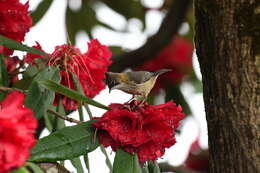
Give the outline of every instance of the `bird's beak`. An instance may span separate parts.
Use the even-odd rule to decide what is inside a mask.
[[[109,88],[109,95],[111,92],[111,88]]]
[[[172,71],[172,69],[162,69],[157,71],[156,70],[155,75],[160,75],[165,73],[168,72]]]

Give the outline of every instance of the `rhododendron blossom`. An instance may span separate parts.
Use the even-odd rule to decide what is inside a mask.
[[[11,39],[21,42],[24,40],[25,34],[30,31],[29,30],[32,24],[32,20],[29,14],[28,7],[29,9],[29,4],[28,2],[23,5],[23,4],[18,1],[20,0],[0,0],[0,35],[3,35]],[[0,53],[2,53],[6,56],[11,55],[14,51],[9,49],[1,47],[0,45]]]
[[[105,79],[105,72],[107,72],[108,67],[111,63],[110,58],[112,54],[107,46],[101,44],[97,39],[93,39],[88,45],[88,50],[86,53],[82,53],[79,49],[74,46],[69,44],[65,44],[60,46],[56,46],[54,52],[49,55],[48,65],[58,67],[60,71],[61,79],[61,84],[62,84],[72,89],[76,89],[73,81],[72,74],[76,75],[81,85],[86,96],[91,97],[91,98],[95,96],[102,90],[105,88],[104,77]],[[67,110],[73,110],[77,108],[77,102],[66,97],[62,97],[62,102]],[[32,54],[26,54],[25,60],[27,63],[35,65],[34,62],[35,58],[42,58],[41,56],[37,56]],[[60,95],[56,95],[55,102],[56,104],[58,100]],[[37,43],[36,48],[41,50],[41,46]]]
[[[176,143],[175,136],[175,130],[178,128],[180,120],[184,118],[181,107],[176,105],[173,101],[167,102],[166,104],[156,105],[149,105],[146,103],[140,106],[140,101],[132,101],[131,103],[119,104],[111,104],[109,107],[112,109],[108,111],[100,118],[95,118],[98,120],[92,125],[99,130],[99,135],[100,143],[106,147],[110,146],[114,151],[120,147],[124,150],[131,153],[137,153],[140,162],[144,162],[148,160],[155,160],[158,158],[163,156],[165,149],[170,147]]]
[[[7,95],[5,99],[0,103],[0,173],[6,173],[13,169],[17,168],[22,166],[29,157],[30,152],[29,151],[35,143],[34,132],[37,126],[37,121],[34,116],[32,111],[28,108],[24,106],[24,94],[20,92],[15,91]]]
[[[36,54],[28,53],[24,58],[24,62],[30,64],[36,65],[35,61],[34,60],[38,58],[42,58],[45,56]],[[44,52],[40,44],[36,41],[36,45],[32,46],[34,48],[40,50]]]
[[[192,68],[192,58],[193,46],[191,42],[184,39],[180,37],[177,37],[165,48],[154,58],[146,62],[141,66],[136,69],[140,70],[157,71],[157,70],[162,69],[172,69],[172,71],[164,74],[160,77],[156,83],[155,88],[160,88],[167,84],[172,83],[174,84],[180,82],[181,80],[185,75],[186,74],[190,72]]]

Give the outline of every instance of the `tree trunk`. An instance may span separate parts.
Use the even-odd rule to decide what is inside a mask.
[[[196,31],[195,40],[197,53],[201,68],[206,115],[208,126],[210,160],[210,169],[211,173],[260,173],[260,74],[260,0],[195,0]]]

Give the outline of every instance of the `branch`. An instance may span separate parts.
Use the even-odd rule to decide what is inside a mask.
[[[16,88],[10,88],[2,86],[0,86],[0,91],[8,92],[15,91],[19,91],[25,93],[23,92],[27,92],[26,91]]]
[[[52,110],[47,110],[47,112],[52,114],[62,119],[70,122],[77,123],[77,124],[83,122],[72,118],[71,118],[61,115],[58,113]]]
[[[60,164],[56,163],[38,163],[37,165],[46,172],[50,172],[63,173],[72,173],[65,168],[65,167]]]
[[[165,46],[169,44],[173,37],[178,31],[178,30],[182,23],[186,15],[186,13],[192,1],[193,0],[174,0],[172,5],[164,19],[157,33],[148,39],[146,43],[141,47],[135,50],[118,55],[112,57],[113,64],[110,67],[110,71],[119,72],[124,70],[125,68],[130,67],[134,67],[142,64],[146,61],[156,56]]]

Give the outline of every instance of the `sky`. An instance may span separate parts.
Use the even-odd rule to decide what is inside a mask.
[[[126,49],[135,49],[142,45],[146,40],[148,36],[154,34],[157,30],[165,14],[154,10],[148,13],[146,17],[147,28],[143,34],[141,30],[140,22],[134,18],[128,21],[102,4],[97,7],[98,17],[101,20],[110,24],[117,29],[121,29],[126,23],[129,32],[125,34],[113,32],[101,27],[96,27],[93,32],[94,37],[98,39],[102,44],[113,45],[121,45]],[[179,165],[184,161],[190,146],[193,141],[199,136],[199,142],[203,148],[207,148],[207,130],[203,100],[201,93],[195,93],[191,85],[184,82],[181,87],[182,91],[192,110],[194,116],[191,116],[183,122],[182,132],[180,136],[177,136],[177,142],[174,146],[167,150],[163,158],[158,160],[159,162],[166,161],[174,165]],[[30,31],[26,36],[24,43],[30,46],[34,45],[35,41],[38,41],[46,52],[52,52],[56,45],[61,45],[66,43],[65,16],[66,0],[54,0],[52,5],[44,17],[36,26],[32,27]],[[108,106],[112,102],[117,103],[121,103],[125,102],[131,98],[131,96],[120,91],[113,90],[110,95],[107,88],[94,98],[94,99]],[[98,148],[89,154],[91,173],[109,172],[105,164],[105,158]],[[80,32],[77,36],[76,45],[83,52],[87,50],[87,41],[89,40],[87,36],[84,32]],[[143,3],[150,7],[154,8],[158,7],[162,4],[162,0],[142,0]],[[194,52],[193,63],[196,74],[200,80],[201,78],[198,62]],[[101,116],[105,111],[98,108],[91,107],[91,110],[94,116]],[[41,0],[30,0],[30,10],[33,10]],[[76,10],[80,5],[80,0],[73,0],[73,4],[69,4]],[[71,171],[76,172],[68,160],[64,165]],[[184,24],[181,28],[180,33],[184,33],[188,31],[188,26]],[[163,92],[160,97],[156,98],[157,103],[163,103]],[[107,150],[112,161],[113,160],[114,154],[109,148]],[[76,119],[78,118],[77,113],[74,113],[70,116]],[[43,136],[49,135],[48,134],[47,130],[44,130]],[[22,4],[28,0],[21,0]],[[74,125],[71,123],[66,123],[69,125]]]

